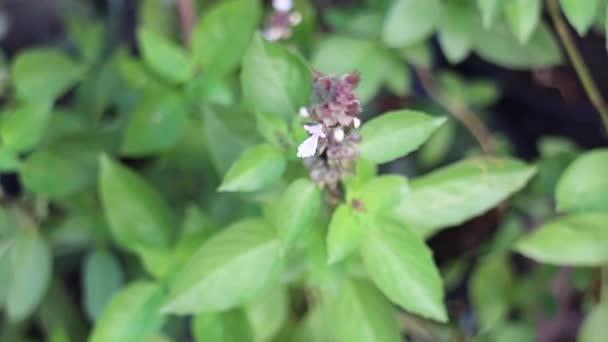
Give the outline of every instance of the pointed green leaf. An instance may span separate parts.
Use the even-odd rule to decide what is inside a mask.
[[[509,25],[521,44],[526,44],[530,39],[538,24],[539,23],[542,9],[542,4],[541,0],[509,0],[505,5],[505,14]]]
[[[424,40],[430,36],[435,28],[440,19],[441,3],[437,0],[427,0],[423,1],[415,0],[395,0],[389,9],[383,26],[382,39],[389,46],[395,48],[404,47]]]
[[[312,77],[311,72],[303,60],[280,45],[264,40],[260,34],[255,34],[242,62],[241,83],[244,97],[249,106],[258,111],[290,119],[296,116],[300,107],[308,105]]]
[[[481,260],[475,269],[472,275],[469,293],[474,309],[482,331],[487,331],[493,328],[499,323],[506,318],[510,308],[510,295],[513,284],[513,276],[505,254],[498,254],[488,256]]]
[[[382,213],[398,204],[407,194],[409,191],[409,186],[406,178],[400,175],[384,175],[374,178],[365,184],[364,184],[355,197],[360,197],[364,204],[364,208],[365,212],[374,215]]]
[[[365,230],[350,207],[343,204],[338,207],[334,212],[329,226],[327,238],[328,260],[330,264],[340,261],[349,255],[358,248],[364,236]]]
[[[206,73],[212,73],[216,75],[222,75],[232,72],[237,68],[255,30],[260,20],[261,14],[261,7],[258,1],[243,0],[220,2],[206,13],[198,22],[192,37],[193,54]]]
[[[420,112],[405,110],[388,112],[377,117],[364,124],[361,130],[362,140],[360,147],[361,157],[378,164],[385,163],[406,155],[416,149],[440,126],[445,122],[445,118],[439,117],[433,117]]]
[[[10,247],[8,258],[9,257],[10,264],[9,281],[6,300],[6,312],[10,320],[14,322],[21,321],[30,316],[39,305],[47,290],[50,281],[52,262],[52,256],[46,241],[41,237],[37,231],[23,227],[18,233]]]
[[[183,314],[199,312],[214,312],[229,309],[242,304],[266,285],[280,263],[280,242],[275,233],[268,223],[258,219],[247,219],[238,222],[225,229],[204,243],[201,247],[178,273],[172,283],[169,299],[164,306],[163,311],[179,314]]]
[[[32,103],[20,105],[18,107],[4,111],[0,117],[0,135],[4,150],[12,152],[24,152],[34,147],[43,137],[49,121],[51,104],[47,103]]]
[[[184,83],[192,77],[193,73],[193,69],[192,64],[185,50],[160,34],[146,28],[140,27],[137,32],[138,41],[144,60],[152,70],[165,79],[174,83]]]
[[[444,227],[454,226],[479,215],[492,208],[523,187],[535,173],[535,168],[515,160],[494,158],[473,158],[444,167],[410,182],[411,191],[392,211],[392,217],[424,236],[429,235]]]
[[[486,29],[490,28],[502,12],[504,0],[477,0],[477,4],[481,13],[482,18],[483,26]]]
[[[298,179],[291,184],[285,191],[278,204],[274,223],[282,240],[285,249],[289,249],[303,234],[306,228],[310,227],[317,215],[321,205],[321,192],[315,184],[306,179]]]
[[[606,324],[608,321],[608,298],[601,301],[586,317],[580,329],[578,337],[578,342],[600,342],[608,340],[608,325]]]
[[[577,158],[563,173],[558,182],[556,189],[557,210],[570,212],[587,211],[608,211],[608,179],[605,174],[608,174],[608,149],[599,149],[584,154]]]
[[[566,17],[570,23],[576,30],[580,36],[584,36],[593,25],[596,17],[600,10],[599,6],[602,2],[599,0],[560,0],[561,7]]]
[[[476,28],[474,19],[477,13],[472,2],[468,1],[449,1],[444,5],[442,21],[439,23],[438,40],[440,45],[447,59],[452,63],[458,63],[464,60],[469,54],[472,48]]]
[[[203,313],[195,316],[193,324],[193,334],[197,342],[205,342],[209,341],[220,342],[233,342],[252,341],[252,333],[250,325],[244,312],[240,309],[235,309],[224,312],[216,313]]]
[[[265,341],[271,341],[279,332],[283,325],[287,321],[289,314],[289,295],[285,287],[273,288],[257,298],[246,306],[245,311],[252,328],[254,337],[252,341],[262,342]]]
[[[99,318],[106,305],[110,300],[112,296],[121,286],[123,282],[123,273],[119,262],[113,254],[105,250],[95,250],[86,257],[83,267],[83,281],[84,307],[89,318],[94,321]]]
[[[389,299],[403,308],[416,314],[442,322],[447,322],[447,315],[443,301],[443,290],[440,275],[433,259],[431,250],[427,247],[422,238],[404,226],[400,226],[386,220],[377,222],[378,226],[368,230],[366,237],[363,242],[362,255],[365,266],[372,280]]]
[[[16,57],[11,69],[11,79],[15,86],[18,97],[31,103],[52,102],[68,90],[83,77],[85,70],[83,66],[76,63],[61,51],[53,49],[40,48],[24,50]]]
[[[219,190],[231,192],[238,191],[256,191],[267,187],[278,181],[286,168],[286,160],[282,153],[274,146],[267,144],[261,144],[245,150],[238,160],[231,166],[224,178]]]
[[[522,45],[510,31],[506,24],[502,22],[497,22],[489,30],[479,30],[475,36],[474,51],[484,59],[490,62],[506,68],[527,70],[533,68],[549,67],[561,64],[562,60],[562,54],[559,45],[549,29],[542,23],[540,23],[529,39],[527,44]]]
[[[602,213],[581,213],[563,217],[547,223],[519,241],[515,248],[520,253],[539,262],[563,266],[600,266],[608,263],[608,231],[605,226],[608,221],[608,214]]]
[[[99,190],[105,214],[113,234],[119,243],[133,251],[143,247],[160,248],[166,247],[170,244],[176,224],[173,212],[159,192],[146,182],[141,176],[107,156],[102,156],[101,161],[101,167],[99,183]]]
[[[393,307],[377,289],[373,285],[366,281],[350,281],[344,285],[332,308],[334,313],[332,316],[336,340],[340,342],[396,342],[401,341],[399,328],[396,313]]]
[[[174,146],[178,141],[187,123],[187,113],[182,99],[178,96],[165,89],[160,89],[153,92],[147,93],[143,100],[135,111],[131,113],[122,145],[121,150],[122,154],[126,156],[143,156],[153,154],[164,151]]]
[[[166,318],[160,311],[160,306],[165,295],[159,285],[149,282],[142,281],[133,283],[122,289],[112,296],[112,298],[104,310],[100,318],[95,325],[91,336],[89,342],[124,342],[143,341],[159,332]]]
[[[65,197],[76,193],[93,184],[97,176],[97,171],[99,156],[102,148],[89,140],[83,140],[83,135],[75,139],[65,139],[44,148],[35,151],[23,162],[21,170],[21,178],[24,185],[28,190],[40,195],[52,197]]]

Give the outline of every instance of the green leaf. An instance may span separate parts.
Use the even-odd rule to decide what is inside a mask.
[[[358,248],[365,234],[365,229],[360,223],[352,209],[347,205],[341,204],[334,212],[331,220],[329,226],[327,238],[328,260],[330,264],[340,261],[348,256]]]
[[[270,290],[247,305],[245,311],[252,328],[254,338],[249,340],[261,342],[270,341],[278,334],[283,325],[287,321],[289,314],[289,296],[286,288],[282,287],[278,287]]]
[[[89,318],[94,321],[99,318],[104,308],[114,294],[122,285],[124,276],[118,259],[111,253],[105,250],[96,250],[88,254],[84,262],[83,281],[84,307]]]
[[[143,341],[159,332],[166,318],[160,311],[160,306],[164,298],[164,294],[160,286],[151,282],[140,281],[131,284],[114,294],[111,300],[105,308],[101,316],[95,325],[91,336],[89,342],[122,342]]]
[[[255,30],[260,20],[261,14],[261,9],[258,1],[244,0],[221,2],[210,10],[199,20],[192,37],[193,54],[206,73],[212,73],[217,76],[227,74],[233,71],[237,68]]]
[[[93,184],[97,176],[98,159],[102,149],[96,143],[79,136],[78,138],[62,140],[49,146],[35,151],[23,162],[21,170],[21,179],[24,185],[28,190],[40,195],[56,198],[65,197],[76,193]]]
[[[512,289],[513,279],[512,272],[509,266],[508,261],[504,254],[494,254],[486,257],[479,262],[472,275],[471,284],[469,291],[470,295],[477,319],[481,327],[482,331],[487,331],[493,328],[508,316],[510,302],[509,297]]]
[[[400,226],[386,220],[377,222],[377,227],[368,230],[366,237],[363,242],[362,255],[365,266],[372,280],[389,299],[403,308],[416,314],[442,322],[447,322],[447,316],[443,301],[443,289],[439,272],[434,262],[431,250],[427,247],[422,238],[404,226]]]
[[[286,162],[285,158],[281,152],[273,146],[268,144],[261,144],[252,147],[244,151],[240,158],[234,163],[225,176],[221,185],[218,191],[256,191],[267,187],[278,181],[286,168]]]
[[[245,149],[254,144],[255,138],[255,131],[253,126],[250,121],[255,119],[241,109],[234,107],[216,107],[212,108],[206,107],[204,110],[204,133],[207,146],[211,160],[219,174],[225,174],[233,163],[237,160]]]
[[[427,236],[437,231],[441,228],[457,225],[469,219],[477,216],[492,208],[523,187],[535,173],[535,168],[515,160],[486,157],[479,157],[466,160],[442,168],[410,182],[411,191],[392,211],[392,217],[398,221],[414,229],[423,236]]]
[[[562,60],[562,56],[560,48],[556,40],[546,25],[540,23],[529,39],[527,44],[523,45],[516,39],[503,22],[498,22],[488,30],[479,30],[475,36],[475,52],[488,61],[503,67],[520,70],[555,66],[561,64]]]
[[[477,4],[481,13],[482,17],[483,27],[486,29],[490,28],[502,12],[504,0],[477,0]]]
[[[259,133],[269,142],[280,148],[285,148],[294,144],[293,139],[291,138],[287,122],[283,118],[258,112],[256,115],[256,126]]]
[[[361,74],[363,81],[355,91],[363,104],[377,94],[383,84],[389,85],[392,91],[403,94],[409,90],[409,72],[395,54],[374,41],[357,39],[342,36],[332,35],[320,42],[312,59],[312,64],[319,71],[330,74],[344,74],[357,71]]]
[[[177,274],[172,284],[169,299],[165,304],[163,311],[179,314],[185,314],[197,312],[213,312],[226,310],[242,304],[266,286],[280,264],[281,245],[275,233],[268,223],[258,219],[247,219],[238,222],[225,229],[204,243],[188,262]]]
[[[587,315],[580,329],[578,337],[578,342],[599,342],[608,340],[608,325],[605,323],[608,322],[608,300],[604,299]]]
[[[255,34],[242,62],[241,84],[246,103],[251,107],[258,111],[290,119],[297,115],[299,108],[308,104],[312,78],[311,72],[303,60],[298,56],[288,51],[280,45],[266,41],[259,34]]]
[[[425,168],[430,168],[439,164],[444,160],[452,148],[456,134],[456,123],[452,120],[447,120],[445,124],[443,125],[434,133],[431,136],[418,151],[417,155],[418,163]]]
[[[99,190],[105,214],[113,234],[117,241],[124,246],[134,251],[142,247],[161,248],[166,247],[170,244],[174,230],[176,226],[174,215],[171,209],[158,191],[152,187],[139,175],[104,155],[101,159],[101,167],[99,183]]]
[[[375,118],[364,124],[361,130],[362,140],[360,147],[361,156],[365,159],[378,164],[385,163],[406,155],[416,149],[440,126],[445,122],[445,118],[437,117],[432,117],[420,112],[405,110],[386,112],[380,116]]]
[[[24,228],[18,232],[13,242],[10,247],[9,254],[10,267],[8,288],[6,299],[6,312],[10,320],[14,322],[21,321],[31,315],[36,309],[40,303],[46,292],[50,281],[52,264],[52,255],[46,242],[39,234],[36,230]]]
[[[513,32],[516,36],[521,44],[527,44],[534,32],[540,20],[542,8],[542,4],[541,0],[509,0],[505,5],[505,12],[506,18]]]
[[[250,325],[244,312],[240,309],[211,314],[207,313],[198,314],[194,319],[193,328],[193,334],[197,342],[204,342],[208,341],[221,342],[233,342],[252,341],[252,333]]]
[[[290,184],[283,194],[278,203],[274,217],[274,223],[283,242],[283,246],[287,250],[304,234],[305,229],[309,228],[317,216],[321,205],[321,192],[314,183],[306,179],[299,179]]]
[[[168,149],[174,146],[179,139],[187,123],[187,115],[185,105],[182,98],[165,89],[160,89],[146,94],[143,100],[135,111],[130,116],[124,139],[122,143],[121,154],[128,156],[143,156],[157,153]]]
[[[570,24],[575,28],[580,36],[584,36],[594,24],[595,19],[598,14],[600,9],[599,6],[602,2],[599,0],[560,0],[560,4],[563,11]]]
[[[399,53],[406,62],[415,66],[420,66],[428,68],[431,68],[433,60],[432,52],[429,46],[425,41],[420,43],[416,44],[400,49]]]
[[[369,213],[374,215],[382,213],[386,210],[392,208],[400,202],[409,191],[409,186],[405,177],[398,175],[382,175],[382,176],[374,178],[362,186],[359,192],[355,196],[360,197],[364,204],[364,209],[366,213]]]
[[[31,103],[37,103],[52,102],[57,98],[68,90],[83,77],[85,70],[83,66],[76,63],[59,50],[51,49],[36,48],[24,50],[16,57],[11,69],[11,78],[15,86],[18,97]]]
[[[12,152],[24,152],[32,148],[41,141],[49,122],[51,105],[48,103],[32,103],[20,105],[16,108],[4,111],[0,117],[0,136],[4,150]]]
[[[144,60],[150,68],[163,78],[173,83],[183,83],[190,79],[193,75],[193,69],[192,64],[185,50],[161,35],[144,27],[140,27],[137,32],[138,41]]]
[[[583,213],[574,214],[557,219],[544,225],[518,242],[515,248],[518,252],[539,262],[563,266],[599,266],[608,263],[608,231],[605,225],[608,219],[608,214],[600,213]]]
[[[0,172],[9,172],[14,171],[20,168],[21,162],[16,152],[10,151],[0,146]]]
[[[399,328],[397,320],[397,314],[392,306],[373,285],[365,281],[350,281],[344,285],[340,292],[339,296],[331,309],[334,313],[332,317],[336,340],[340,342],[396,342],[401,341]]]
[[[557,209],[560,211],[572,212],[587,211],[608,211],[608,180],[605,176],[608,172],[608,149],[599,149],[584,154],[577,158],[563,173],[558,182],[556,189],[556,195]]]
[[[477,14],[471,1],[450,1],[445,4],[443,11],[443,18],[439,24],[438,37],[438,41],[448,61],[452,63],[458,63],[463,61],[469,54],[472,48],[476,28],[474,19]]]
[[[431,35],[440,18],[441,3],[437,0],[428,0],[424,1],[412,0],[395,0],[389,9],[383,26],[382,39],[389,47],[397,48],[402,47],[423,41]]]

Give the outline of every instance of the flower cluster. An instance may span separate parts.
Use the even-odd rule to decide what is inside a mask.
[[[361,140],[360,134],[355,130],[359,128],[361,122],[358,117],[361,112],[360,102],[354,91],[360,81],[359,73],[353,73],[340,76],[330,75],[325,75],[315,71],[314,75],[311,98],[309,108],[301,110],[301,115],[308,117],[315,122],[304,126],[310,136],[298,148],[297,157],[304,158],[304,163],[310,170],[311,177],[315,183],[322,187],[327,187],[331,190],[336,190],[340,180],[354,172],[355,164],[358,154],[358,145]]]
[[[267,19],[263,32],[264,38],[270,41],[277,41],[290,38],[292,34],[292,27],[297,25],[301,22],[302,18],[301,14],[299,12],[293,11],[293,0],[273,0],[273,6],[274,10]]]

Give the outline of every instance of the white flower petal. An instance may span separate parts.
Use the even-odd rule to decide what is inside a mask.
[[[297,157],[301,158],[305,158],[310,157],[315,155],[318,146],[318,142],[319,136],[317,135],[312,135],[299,145],[297,153]]]
[[[293,7],[293,1],[291,0],[273,0],[273,8],[279,11],[284,12],[289,12]]]

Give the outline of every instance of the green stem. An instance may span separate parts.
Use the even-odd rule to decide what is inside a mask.
[[[608,266],[606,266],[601,268],[600,273],[601,271],[601,279],[600,298],[600,302],[603,301],[608,302]]]
[[[568,26],[562,16],[560,10],[557,0],[547,0],[548,11],[567,54],[578,76],[589,99],[600,115],[607,133],[608,131],[608,106],[591,75],[591,73],[578,50]]]

